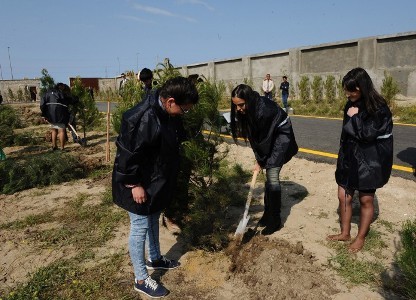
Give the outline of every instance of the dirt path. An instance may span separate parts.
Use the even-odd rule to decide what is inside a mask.
[[[201,251],[192,251],[184,253],[179,240],[162,226],[161,233],[161,249],[171,257],[180,259],[183,267],[166,273],[153,273],[172,291],[168,299],[336,299],[400,299],[376,286],[354,286],[341,279],[329,265],[328,259],[335,253],[324,238],[338,229],[336,186],[334,178],[335,165],[317,163],[303,159],[293,158],[282,170],[281,175],[283,190],[283,228],[268,238],[256,236],[240,248],[231,256],[224,252],[218,253],[209,253]],[[398,232],[403,221],[416,218],[416,182],[396,177],[392,177],[389,183],[377,192],[379,213],[372,227],[383,233],[382,239],[387,245],[382,251],[382,260],[384,267],[393,272],[392,264],[399,244]],[[69,246],[59,249],[45,249],[39,252],[27,241],[31,229],[14,234],[8,230],[2,230],[0,237],[0,284],[9,288],[27,280],[26,276],[38,268],[58,259],[76,254],[73,248]],[[95,182],[88,180],[81,180],[57,186],[51,186],[41,190],[33,189],[10,195],[0,195],[1,224],[23,219],[30,214],[41,213],[46,206],[50,209],[58,209],[71,199],[72,191],[98,197],[105,189],[109,181]],[[115,233],[115,238],[104,247],[96,250],[98,259],[106,254],[122,251],[125,257],[125,262],[119,276],[129,279],[133,277],[128,255],[127,246],[128,225],[125,221]],[[231,163],[239,163],[250,172],[254,159],[251,149],[231,144],[228,159]],[[249,231],[253,229],[262,212],[263,187],[260,176],[254,194],[254,200],[250,213],[252,217],[249,225]],[[365,251],[357,255],[357,259],[371,259],[371,254]],[[353,223],[353,236],[357,231],[357,224]],[[386,223],[391,224],[392,230],[386,230]],[[42,226],[57,226],[49,223]],[[92,154],[96,160],[97,154]]]

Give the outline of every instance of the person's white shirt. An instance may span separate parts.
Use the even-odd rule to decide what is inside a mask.
[[[263,80],[263,85],[262,87],[264,92],[267,93],[265,92],[270,92],[272,91],[274,87],[274,83],[272,79],[268,78],[267,78]]]

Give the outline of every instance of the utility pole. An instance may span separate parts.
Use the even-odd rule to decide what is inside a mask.
[[[1,80],[3,80],[2,70],[1,65],[0,63],[0,70]]]
[[[118,63],[118,74],[120,74],[120,62],[119,57],[117,57]]]
[[[9,61],[11,73],[12,81],[14,79],[13,76],[12,66],[10,56],[10,49],[9,51],[10,47],[8,47],[8,51]]]

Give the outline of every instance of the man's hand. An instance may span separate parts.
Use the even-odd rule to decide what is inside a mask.
[[[136,203],[141,204],[145,203],[147,199],[146,193],[143,187],[141,186],[136,186],[131,189],[132,191],[132,193],[133,199]]]

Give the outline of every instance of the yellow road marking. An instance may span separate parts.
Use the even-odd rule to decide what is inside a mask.
[[[304,148],[299,148],[299,152],[301,152],[319,156],[327,157],[337,159],[338,155],[336,154],[320,151]],[[410,167],[403,166],[399,165],[393,165],[392,169],[406,172],[413,173],[413,169]],[[228,138],[232,138],[230,135],[220,134],[221,137]],[[203,129],[203,133],[207,134],[211,133],[208,131]],[[245,140],[241,138],[237,138],[238,140],[243,141]]]

